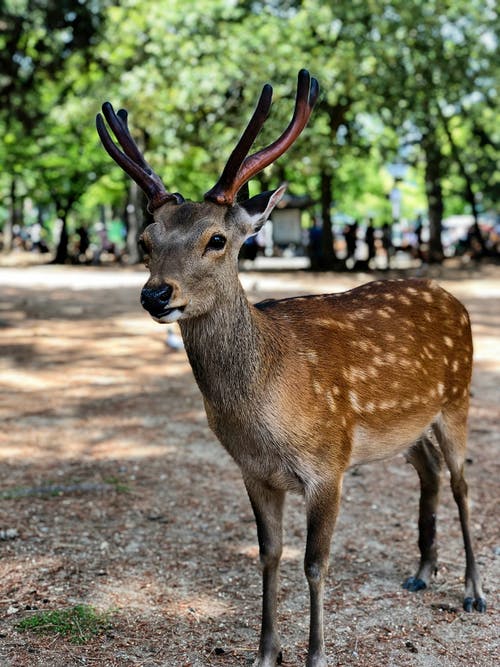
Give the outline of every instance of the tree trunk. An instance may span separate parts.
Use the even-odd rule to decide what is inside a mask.
[[[61,221],[61,227],[60,234],[57,246],[56,254],[54,258],[51,263],[56,264],[64,264],[68,259],[68,244],[69,238],[67,226],[67,218],[68,212],[65,210],[58,210],[58,216]]]
[[[129,186],[125,220],[127,232],[126,241],[126,249],[129,264],[136,264],[142,261],[142,257],[138,245],[138,239],[143,230],[152,220],[152,215],[146,210],[147,202],[141,190],[135,182],[131,181]]]
[[[430,233],[429,246],[429,263],[441,263],[444,257],[441,235],[442,229],[442,220],[444,208],[441,183],[442,173],[442,155],[434,132],[429,132],[423,139],[422,143],[426,159],[425,168],[425,186],[428,204],[429,229]]]
[[[10,202],[9,213],[3,227],[3,251],[7,253],[11,251],[13,246],[13,230],[14,226],[17,222],[17,201],[16,182],[16,178],[12,176],[10,187]]]
[[[319,263],[322,270],[337,270],[345,267],[345,263],[337,259],[334,248],[334,240],[332,230],[331,210],[333,198],[332,194],[333,190],[333,171],[331,165],[325,162],[321,168],[321,208],[322,230],[322,251]],[[327,114],[330,133],[330,140],[332,144],[336,144],[336,135],[339,128],[345,121],[347,113],[351,106],[352,100],[347,100],[344,104],[339,103],[332,105],[327,104],[325,100],[322,104],[322,111]]]
[[[321,172],[321,209],[322,231],[322,242],[321,244],[322,254],[319,261],[319,268],[322,270],[332,270],[336,268],[337,260],[334,248],[334,240],[332,230],[331,212],[332,202],[332,196],[333,176],[331,172],[328,168],[323,168]]]
[[[479,219],[477,207],[477,202],[472,179],[461,156],[460,151],[454,140],[453,135],[446,117],[439,107],[441,121],[450,145],[451,151],[465,184],[465,199],[470,206],[473,219],[474,234],[481,248],[481,254],[487,255],[488,251],[486,244],[479,227]]]

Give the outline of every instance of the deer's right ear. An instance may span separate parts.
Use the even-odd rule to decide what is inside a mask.
[[[245,210],[249,217],[249,221],[252,229],[252,233],[258,232],[269,217],[272,211],[282,198],[288,185],[284,183],[277,189],[273,191],[266,191],[247,200],[239,203],[239,206]]]

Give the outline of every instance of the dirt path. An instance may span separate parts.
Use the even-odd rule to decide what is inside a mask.
[[[0,667],[95,665],[125,667],[250,665],[258,643],[260,587],[254,520],[237,469],[207,428],[201,400],[183,352],[167,352],[163,330],[142,312],[137,302],[143,271],[34,267],[0,269],[0,370],[2,427],[0,442]],[[445,484],[439,518],[440,568],[432,588],[416,595],[402,590],[401,583],[417,564],[416,529],[418,482],[413,470],[401,458],[360,468],[346,476],[340,520],[334,541],[326,603],[327,646],[332,665],[436,667],[491,667],[499,663],[498,582],[500,553],[498,526],[498,447],[500,443],[500,269],[490,267],[473,276],[447,275],[440,282],[465,302],[472,314],[476,358],[470,426],[468,477],[471,490],[473,532],[489,605],[487,615],[462,613],[463,550],[456,508]],[[291,496],[287,508],[280,613],[286,667],[304,665],[307,639],[307,595],[302,563],[305,529],[302,499]],[[57,609],[84,602],[103,610],[114,609],[113,630],[81,647],[62,639],[19,633],[15,624],[38,609]],[[241,277],[252,298],[347,289],[369,277],[246,273]]]

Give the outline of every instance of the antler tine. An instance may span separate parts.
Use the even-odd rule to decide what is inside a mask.
[[[319,85],[317,80],[310,77],[308,70],[302,69],[298,75],[298,81],[295,107],[291,122],[279,138],[267,147],[241,161],[236,173],[228,169],[229,162],[233,162],[233,154],[243,145],[243,139],[248,131],[248,127],[236,148],[231,155],[221,177],[216,185],[205,195],[205,199],[222,204],[233,204],[239,189],[254,176],[282,155],[293,143],[298,137],[306,125],[319,94]],[[262,123],[254,136],[255,139],[264,121]],[[236,162],[235,158],[233,167]]]
[[[250,149],[268,117],[271,106],[273,90],[269,84],[265,84],[263,88],[255,110],[247,126],[235,148],[233,150],[216,185],[205,194],[204,198],[219,203],[226,203],[225,198],[225,192],[229,189]]]
[[[132,137],[128,125],[128,112],[122,108],[117,111],[116,116],[113,112],[109,119],[105,116],[118,141],[127,155],[138,164],[142,166],[147,171],[152,171],[149,165],[142,154],[135,141]],[[114,125],[109,121],[114,120]]]
[[[126,110],[120,109],[116,115],[110,102],[105,102],[102,107],[103,114],[124,152],[119,149],[109,134],[101,114],[97,114],[96,119],[97,131],[104,147],[108,153],[115,161],[141,188],[147,196],[149,201],[148,207],[151,212],[168,201],[179,201],[179,195],[169,194],[160,178],[147,163],[130,133],[127,120],[128,116]]]
[[[249,180],[283,154],[296,140],[306,125],[308,121],[319,94],[319,84],[315,78],[311,78],[307,70],[300,70],[298,77],[298,81],[295,107],[291,122],[281,136],[269,146],[246,158],[239,172],[235,186],[238,190],[243,183]]]

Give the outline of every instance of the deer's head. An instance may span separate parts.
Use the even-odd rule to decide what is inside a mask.
[[[96,119],[98,133],[107,152],[138,184],[148,197],[148,207],[154,217],[154,222],[146,228],[140,239],[145,255],[145,260],[151,274],[141,293],[141,304],[158,322],[169,322],[198,316],[209,311],[225,289],[229,278],[236,277],[238,253],[245,240],[260,229],[285,192],[286,185],[242,201],[237,201],[237,195],[247,182],[286,151],[298,137],[307,123],[319,93],[318,82],[305,70],[299,71],[295,110],[289,126],[275,142],[254,154],[247,155],[270,111],[272,95],[272,86],[265,85],[252,118],[228,160],[219,180],[205,195],[202,203],[186,201],[179,193],[170,193],[148,164],[132,138],[128,127],[127,112],[122,109],[115,113],[110,103],[104,103],[102,111],[122,150],[113,142],[100,113]]]

